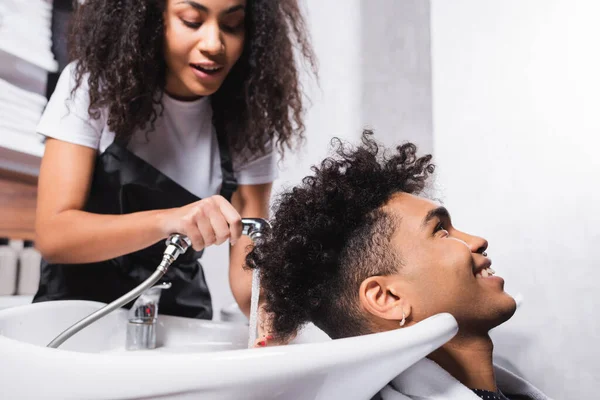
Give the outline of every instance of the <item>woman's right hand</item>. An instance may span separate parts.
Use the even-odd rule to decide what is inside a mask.
[[[228,238],[233,246],[242,234],[241,217],[237,210],[223,197],[219,195],[215,195],[179,208],[167,209],[159,214],[159,220],[160,228],[165,237],[173,233],[185,234],[191,241],[193,247],[197,252],[213,244],[223,244]]]

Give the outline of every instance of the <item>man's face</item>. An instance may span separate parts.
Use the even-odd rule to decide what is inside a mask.
[[[456,318],[462,332],[483,329],[488,330],[502,323],[511,317],[516,308],[515,300],[503,291],[504,280],[496,275],[487,277],[487,269],[491,264],[491,260],[482,254],[489,245],[485,239],[467,234],[454,228],[446,209],[426,199],[408,194],[401,193],[394,196],[384,207],[385,211],[400,218],[396,230],[392,238],[392,244],[403,262],[394,278],[401,294],[411,305],[411,320],[417,322],[441,312],[449,312]]]

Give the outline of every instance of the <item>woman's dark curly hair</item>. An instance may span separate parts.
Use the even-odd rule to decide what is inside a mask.
[[[369,276],[394,274],[402,262],[400,255],[390,251],[389,242],[397,223],[397,218],[386,213],[381,209],[395,193],[402,192],[413,194],[422,193],[429,175],[434,172],[431,155],[416,157],[416,145],[409,143],[397,147],[395,152],[387,152],[371,138],[372,131],[364,131],[361,146],[353,148],[336,139],[336,156],[324,160],[319,167],[311,168],[314,174],[303,179],[302,184],[280,195],[277,202],[271,232],[251,250],[246,260],[247,267],[261,269],[261,285],[266,301],[265,309],[270,317],[272,331],[278,338],[287,339],[293,336],[304,323],[312,322],[333,338],[361,335],[370,332],[358,304],[359,286]]]
[[[316,76],[316,61],[297,0],[248,0],[246,7],[246,39],[242,55],[212,99],[215,126],[226,131],[232,149],[238,153],[245,149],[262,155],[266,150],[266,144],[271,138],[281,151],[302,141],[304,131],[303,116],[304,110],[298,72],[294,60],[294,38],[301,55],[307,60]],[[84,4],[78,7],[72,25],[70,40],[70,57],[78,61],[76,69],[76,88],[80,86],[84,75],[88,74],[90,100],[89,113],[92,118],[98,118],[103,107],[108,109],[108,126],[121,139],[127,141],[135,130],[153,126],[157,117],[162,111],[160,104],[166,81],[166,64],[163,52],[164,35],[163,14],[167,0],[86,0]]]

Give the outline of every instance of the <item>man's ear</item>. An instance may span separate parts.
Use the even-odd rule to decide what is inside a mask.
[[[399,324],[404,319],[408,319],[411,312],[411,306],[407,299],[402,296],[398,289],[399,285],[395,284],[395,279],[390,276],[373,276],[364,280],[361,285],[359,295],[361,305],[368,313],[385,320]]]

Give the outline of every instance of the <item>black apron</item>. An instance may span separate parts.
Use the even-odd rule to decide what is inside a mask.
[[[92,213],[103,214],[125,214],[142,211],[180,207],[201,200],[143,160],[127,150],[125,145],[115,141],[97,158],[90,193],[84,210]],[[153,273],[160,262],[165,248],[165,241],[161,240],[148,248],[106,261],[86,264],[50,264],[42,259],[40,285],[33,302],[76,299],[110,303],[141,283]],[[197,260],[203,254],[190,249],[180,256],[170,267],[161,280],[172,284],[171,288],[162,292],[159,304],[160,313],[195,318],[212,319],[211,298],[202,269]],[[218,139],[223,179],[220,194],[229,201],[237,187],[226,138],[217,134]]]

